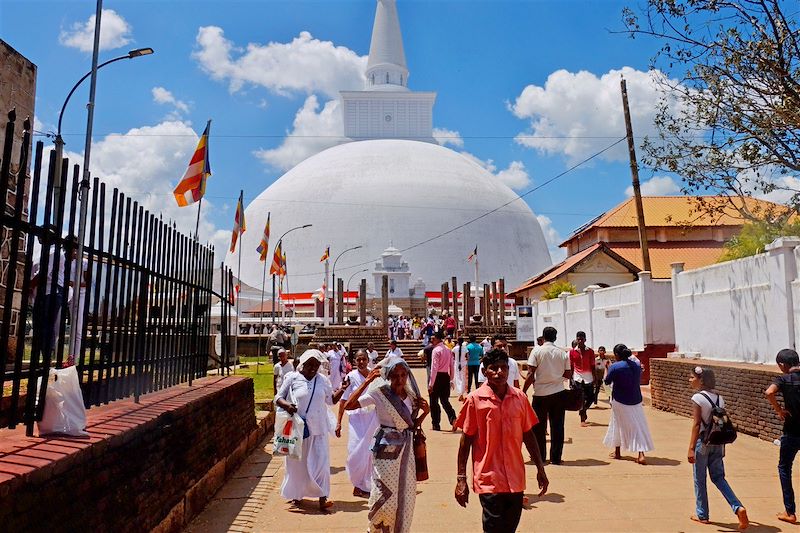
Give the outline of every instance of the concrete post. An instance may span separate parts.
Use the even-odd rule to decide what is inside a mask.
[[[485,283],[483,286],[483,294],[481,300],[481,313],[483,316],[483,325],[490,325],[489,296],[490,291],[489,289],[490,285]]]
[[[652,332],[650,327],[648,327],[648,319],[653,316],[649,308],[651,304],[648,294],[651,290],[651,285],[652,281],[651,272],[647,271],[642,271],[638,273],[640,288],[640,294],[642,311],[643,344],[642,348],[645,349],[647,345],[651,343],[652,337]]]
[[[781,279],[773,279],[773,282],[780,284],[780,289],[786,296],[786,322],[788,333],[788,340],[791,345],[791,348],[795,349],[796,339],[795,334],[794,309],[792,283],[797,277],[797,265],[794,251],[797,246],[800,246],[800,238],[796,237],[780,237],[771,243],[765,246],[765,250],[772,256],[779,255],[783,255],[783,260],[781,265],[783,270]]]
[[[469,282],[463,283],[463,293],[462,306],[464,318],[463,320],[462,329],[469,324],[471,314],[472,314],[470,302],[471,301],[470,292],[471,287]]]
[[[359,292],[359,325],[363,326],[366,325],[366,289],[367,291],[366,283],[366,279],[362,278],[360,283]]]
[[[505,323],[505,302],[506,296],[505,291],[504,278],[500,278],[498,281],[499,301],[499,325],[504,327]]]
[[[587,295],[588,321],[589,325],[587,333],[587,341],[591,347],[595,345],[594,340],[593,314],[594,306],[594,292],[597,286],[595,285],[591,285],[585,288],[584,291]]]
[[[568,307],[567,298],[572,294],[568,292],[563,292],[558,295],[561,302],[562,308],[561,306],[562,321],[563,327],[565,331],[561,332],[557,332],[560,334],[560,338],[565,339],[570,338],[568,337],[567,326],[567,305]]]
[[[441,297],[442,313],[448,313],[450,308],[449,286],[450,285],[446,282],[442,284],[441,293]]]
[[[456,330],[457,332],[460,323],[458,311],[459,308],[458,303],[458,290],[457,279],[454,275],[451,279],[452,292],[453,292],[452,304],[453,316],[456,321]]]
[[[498,289],[497,282],[493,281],[491,284],[491,305],[492,325],[495,326],[499,325],[499,310],[498,293]]]

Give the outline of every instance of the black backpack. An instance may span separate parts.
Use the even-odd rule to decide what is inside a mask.
[[[707,425],[704,420],[705,427],[701,430],[700,437],[704,445],[721,445],[733,443],[737,437],[737,430],[724,408],[719,406],[719,395],[715,404],[706,393],[700,392],[711,405],[711,420]]]

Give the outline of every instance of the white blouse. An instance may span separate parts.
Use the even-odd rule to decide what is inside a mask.
[[[310,435],[322,435],[328,432],[329,428],[328,411],[327,406],[332,404],[332,397],[333,391],[331,383],[327,377],[318,373],[311,380],[307,380],[300,372],[292,372],[286,375],[277,397],[297,406],[297,413],[306,420]]]

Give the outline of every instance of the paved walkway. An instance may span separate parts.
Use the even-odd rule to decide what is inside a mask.
[[[708,482],[712,525],[697,525],[687,518],[694,512],[692,473],[685,456],[690,427],[689,419],[668,413],[646,409],[656,449],[648,458],[650,465],[642,466],[629,460],[613,461],[601,445],[610,413],[607,401],[601,400],[601,407],[590,410],[591,427],[580,428],[577,413],[568,413],[563,466],[547,466],[550,483],[549,493],[540,499],[535,496],[535,468],[528,466],[528,489],[531,505],[523,513],[518,532],[647,531],[672,532],[698,531],[710,533],[736,531],[736,519],[719,492]],[[303,511],[291,510],[278,493],[283,474],[283,459],[270,457],[271,443],[257,450],[216,496],[207,509],[190,524],[187,531],[193,533],[229,531],[280,532],[366,531],[367,500],[352,497],[352,488],[343,467],[346,455],[346,437],[331,440],[332,500],[336,501],[331,515],[319,515],[310,499]],[[471,493],[467,509],[460,508],[453,497],[459,434],[430,431],[430,422],[426,421],[430,480],[419,484],[413,526],[413,532],[479,532],[481,510],[477,497]],[[782,507],[776,467],[778,448],[771,443],[743,435],[727,449],[726,467],[728,480],[748,510],[752,522],[750,530],[755,532],[800,531],[800,527],[779,522],[774,516]],[[415,376],[424,378],[424,371],[415,370]]]

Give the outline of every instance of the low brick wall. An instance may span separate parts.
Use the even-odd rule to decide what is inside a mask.
[[[231,376],[199,378],[192,386],[178,386],[142,397],[139,405],[127,399],[89,410],[87,429],[90,438],[27,438],[22,430],[0,432],[0,522],[3,531],[95,531],[138,532],[145,531],[178,532],[197,514],[246,456],[266,434],[267,421],[256,422],[252,379]]]
[[[770,441],[780,437],[782,430],[782,423],[774,413],[763,393],[778,373],[777,366],[730,363],[706,360],[682,359],[650,359],[652,407],[690,417],[692,413],[691,397],[693,393],[689,386],[688,381],[691,370],[696,366],[711,367],[715,373],[717,389],[726,401],[726,409],[740,432]]]

